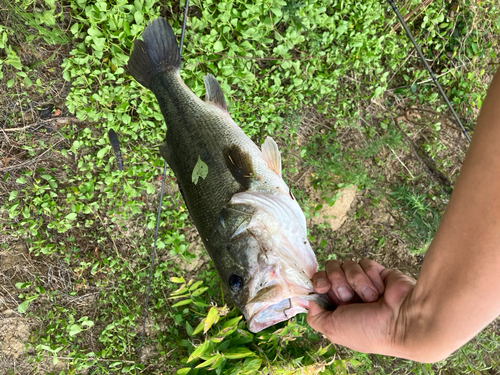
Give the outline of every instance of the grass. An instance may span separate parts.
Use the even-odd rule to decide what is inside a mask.
[[[168,171],[144,345],[139,359],[143,311],[163,160],[156,153],[166,128],[154,96],[127,75],[126,65],[132,44],[151,18],[165,15],[180,36],[179,17],[183,4],[148,0],[43,1],[19,0],[12,2],[0,1],[0,115],[3,131],[0,202],[0,260],[5,266],[0,272],[2,290],[10,296],[3,307],[16,311],[16,319],[30,327],[25,352],[15,356],[0,346],[1,366],[11,373],[176,373],[295,373],[300,369],[314,373],[481,373],[498,371],[499,328],[493,325],[443,363],[429,365],[357,353],[329,344],[309,328],[303,315],[254,335],[247,330],[238,311],[228,305],[212,263],[199,255],[199,240],[183,203],[172,172]],[[387,5],[377,1],[264,1],[195,1],[191,4],[181,73],[187,85],[200,96],[204,96],[203,75],[210,72],[220,80],[232,116],[258,144],[270,133],[283,151],[284,175],[309,217],[319,212],[321,204],[333,204],[340,188],[356,184],[360,193],[352,213],[340,231],[333,232],[326,226],[310,227],[310,239],[321,263],[333,257],[343,259],[367,256],[415,275],[449,197],[447,181],[454,182],[467,147],[407,39]],[[471,131],[497,58],[500,29],[500,9],[494,1],[472,2],[461,0],[452,6],[414,1],[398,4],[461,118]],[[118,171],[106,133],[111,127],[119,134],[124,160],[124,172]],[[48,121],[40,121],[38,110],[51,103],[62,113]],[[198,268],[189,270],[186,264],[200,260]]]

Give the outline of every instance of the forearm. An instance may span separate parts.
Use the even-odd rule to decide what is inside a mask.
[[[443,358],[464,344],[500,314],[500,300],[499,296],[500,284],[500,74],[497,73],[490,87],[477,122],[474,137],[444,216],[433,241],[427,253],[415,288],[405,301],[398,316],[396,341],[395,345],[399,345],[415,355],[414,359],[426,362],[432,362]]]

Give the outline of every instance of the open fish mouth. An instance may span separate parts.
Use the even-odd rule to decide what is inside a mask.
[[[256,333],[279,322],[287,320],[300,313],[307,313],[309,308],[309,302],[303,298],[299,297],[288,297],[277,303],[271,303],[263,304],[264,306],[249,319],[247,321],[248,327],[251,332]]]
[[[251,332],[256,333],[268,327],[280,322],[287,320],[300,313],[307,313],[309,309],[309,303],[312,301],[326,309],[331,310],[335,307],[326,296],[315,293],[311,284],[311,291],[307,294],[298,294],[305,291],[294,291],[287,287],[288,296],[283,293],[284,288],[279,285],[274,285],[266,288],[259,291],[258,295],[245,306],[244,314],[247,320],[248,327]]]

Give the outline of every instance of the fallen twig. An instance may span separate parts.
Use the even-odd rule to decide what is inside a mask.
[[[23,127],[14,128],[10,128],[4,129],[6,128],[0,128],[5,132],[11,132],[25,130],[34,127],[39,126],[45,123],[53,121],[60,123],[68,121],[82,121],[80,120],[79,120],[74,117],[55,117],[53,118],[48,119],[44,120],[41,120],[35,123],[30,124]]]

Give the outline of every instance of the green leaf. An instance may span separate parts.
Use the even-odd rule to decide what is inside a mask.
[[[174,299],[181,298],[185,298],[190,296],[189,292],[188,294],[175,295],[175,296],[168,297],[168,299]],[[184,290],[187,290],[185,287]]]
[[[27,76],[24,79],[24,83],[29,87],[31,87],[33,84],[31,79]]]
[[[220,52],[225,49],[224,48],[223,44],[220,40],[214,43],[214,47],[213,48],[214,52]]]
[[[18,312],[22,314],[26,312],[29,306],[30,301],[27,300],[23,302],[17,307]]]
[[[180,284],[181,283],[185,283],[185,279],[182,277],[178,278],[180,277],[172,277],[170,278],[171,282]]]
[[[18,191],[15,190],[11,191],[11,192],[9,196],[9,201],[11,201],[17,197],[18,193]]]
[[[252,351],[245,347],[235,347],[237,348],[232,348],[223,354],[226,358],[233,359],[243,358],[251,356],[255,356],[256,355]]]
[[[336,30],[338,34],[337,36],[339,37],[344,34],[347,30],[348,26],[348,22],[344,21],[342,23]]]
[[[375,89],[374,98],[375,98],[381,95],[385,90],[383,87],[378,87]]]
[[[282,12],[280,8],[271,8],[271,10],[277,17],[281,17],[282,16]]]
[[[193,285],[192,284],[189,288],[190,291],[194,291],[192,290],[199,288],[197,287],[203,283],[203,281],[199,281],[195,282]]]
[[[16,288],[20,289],[24,289],[30,286],[31,286],[32,282],[27,282],[21,283],[23,282],[19,282],[15,284]]]
[[[187,300],[183,300],[173,305],[172,306],[172,307],[176,307],[186,305],[191,303],[192,301],[192,299],[185,299]]]
[[[179,289],[171,293],[169,299],[175,296],[179,296],[187,292],[188,290],[184,283]]]
[[[83,331],[83,329],[78,324],[74,324],[70,326],[69,325],[69,329],[67,328],[68,331],[70,336],[74,336]]]
[[[216,307],[212,307],[209,312],[207,316],[204,320],[205,320],[204,329],[204,333],[205,333],[210,329],[212,325],[218,321],[219,317],[218,311]]]
[[[199,289],[198,289],[193,292],[192,291],[192,296],[195,297],[200,295],[205,292],[208,288],[209,287],[203,287]]]
[[[223,356],[221,354],[217,354],[212,357],[211,357],[205,361],[196,366],[195,368],[200,368],[208,366],[213,363],[217,360]]]
[[[140,24],[142,23],[144,19],[142,10],[137,10],[134,14],[135,23]]]
[[[193,336],[193,329],[191,325],[190,325],[188,321],[187,320],[185,325],[186,327],[186,331],[189,336]]]
[[[24,184],[28,181],[23,177],[22,176],[16,179],[16,183],[20,184]]]
[[[189,357],[187,361],[187,363],[199,357],[207,350],[209,346],[209,342],[207,341],[205,341],[205,342],[197,347]]]
[[[203,162],[199,156],[196,164],[193,170],[192,175],[192,181],[195,185],[198,183],[199,177],[205,179],[208,173],[208,168],[207,164]]]
[[[188,374],[191,370],[191,368],[183,368],[179,369],[176,373],[176,375],[184,375]]]
[[[203,330],[205,324],[204,321],[201,321],[192,333],[193,336],[198,334],[199,333]]]
[[[221,365],[224,360],[224,357],[222,356],[220,356],[213,364],[210,369],[215,369]]]
[[[98,159],[102,159],[107,152],[108,151],[108,147],[106,147],[98,151],[97,156]]]
[[[77,214],[73,212],[67,215],[66,215],[65,219],[67,220],[70,220],[71,221],[76,219],[77,215]]]
[[[239,317],[233,318],[229,320],[224,323],[223,328],[226,328],[234,326],[242,319],[242,318],[241,314]]]

